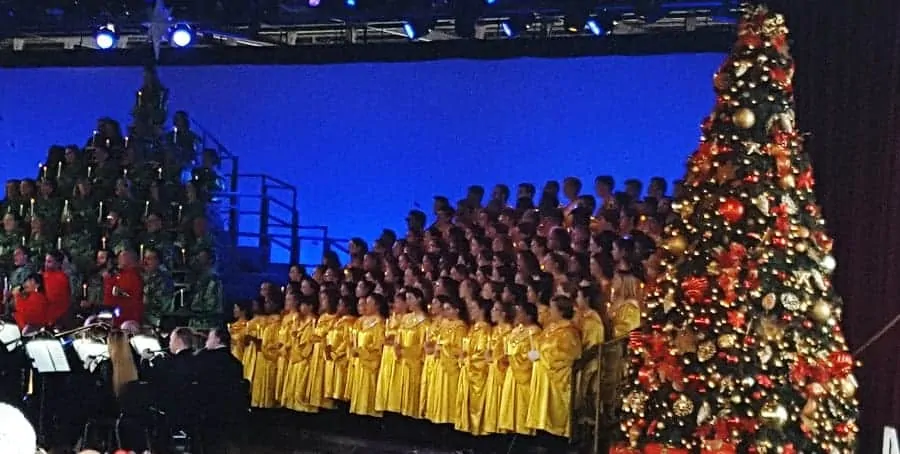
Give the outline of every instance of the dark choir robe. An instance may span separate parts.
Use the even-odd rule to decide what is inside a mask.
[[[104,306],[119,309],[120,313],[114,320],[114,326],[119,327],[123,322],[131,320],[140,323],[143,319],[143,280],[137,267],[132,267],[121,270],[116,274],[104,278]],[[120,290],[120,295],[114,295],[113,290],[116,286]]]
[[[230,425],[236,422],[247,408],[246,403],[247,397],[242,395],[243,367],[240,361],[233,356],[229,348],[223,347],[210,350],[203,350],[197,353],[197,364],[199,368],[199,375],[197,379],[203,392],[204,407],[209,409],[205,415],[208,425],[213,426]]]

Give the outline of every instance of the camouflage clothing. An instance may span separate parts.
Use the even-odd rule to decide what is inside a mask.
[[[144,288],[143,291],[144,307],[146,322],[153,326],[158,327],[163,316],[173,313],[175,311],[174,298],[175,294],[174,283],[172,277],[168,271],[162,268],[155,271],[143,273]]]
[[[163,231],[153,232],[148,232],[144,231],[139,235],[138,240],[139,245],[143,246],[143,250],[152,249],[157,250],[160,255],[161,261],[165,264],[168,269],[175,269],[176,247],[168,232]]]
[[[75,268],[79,273],[87,273],[94,264],[96,256],[96,247],[98,240],[96,232],[91,231],[84,229],[79,230],[74,230],[63,237],[63,249],[68,252]]]
[[[112,195],[112,191],[115,186],[115,182],[122,176],[122,169],[114,161],[106,161],[99,165],[95,165],[92,169],[92,176],[95,188],[103,195]]]
[[[87,225],[96,226],[100,218],[99,205],[100,199],[92,194],[87,196],[75,198],[70,203],[70,215],[73,220],[83,222]],[[106,207],[104,207],[104,211],[106,211]]]
[[[214,258],[216,254],[216,247],[215,240],[211,233],[207,233],[206,235],[187,242],[186,251],[186,258],[188,262],[187,264],[192,269],[196,268],[197,265],[196,260],[196,256],[202,251],[206,250],[211,251]]]
[[[62,199],[53,197],[55,198],[43,199],[37,199],[35,203],[34,216],[43,220],[47,226],[49,231],[54,231],[55,228],[60,225],[62,215],[62,211],[64,203]]]
[[[105,269],[94,269],[86,280],[87,288],[82,285],[82,296],[78,299],[85,299],[91,303],[97,305],[102,304],[104,299],[104,284],[102,275]]]
[[[35,269],[29,262],[24,265],[16,268],[9,274],[8,283],[10,289],[12,289],[23,285],[28,276],[34,273]]]
[[[43,265],[46,254],[57,249],[57,237],[41,234],[33,233],[26,242],[26,245],[29,251],[32,263],[36,268],[40,269]]]
[[[143,204],[141,201],[131,198],[121,198],[117,197],[112,200],[109,205],[109,209],[118,212],[121,219],[125,220],[130,225],[134,225],[139,224],[143,214]]]
[[[13,262],[14,249],[25,244],[23,233],[17,230],[12,232],[0,231],[0,266],[5,270],[11,270]]]
[[[119,224],[119,226],[106,235],[106,248],[110,250],[115,254],[128,249],[135,250],[133,243],[133,235],[129,228],[123,224]]]
[[[191,285],[191,296],[189,308],[194,315],[191,320],[189,326],[193,328],[202,329],[212,328],[216,326],[221,322],[223,310],[223,288],[222,283],[218,276],[212,271],[206,271],[197,277],[197,278]]]
[[[57,181],[58,193],[66,197],[71,195],[79,177],[86,176],[86,167],[80,162],[74,162],[76,163],[64,165],[63,169]]]

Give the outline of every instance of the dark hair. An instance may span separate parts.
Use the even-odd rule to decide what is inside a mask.
[[[375,293],[369,293],[368,298],[374,299],[378,312],[383,316],[387,316],[389,310],[388,306],[387,301],[384,295],[379,294]]]
[[[567,320],[571,320],[574,316],[574,305],[572,299],[567,296],[561,295],[556,295],[551,301],[555,304],[558,311],[563,318]]]
[[[334,287],[326,287],[320,290],[320,295],[324,292],[328,313],[335,313],[340,300],[340,293],[338,289]]]
[[[595,184],[602,184],[606,186],[611,190],[614,188],[615,182],[614,177],[606,175],[602,175],[595,178]]]
[[[34,280],[36,284],[38,292],[44,293],[44,283],[42,275],[39,273],[31,273],[26,277],[25,281],[30,280]]]
[[[221,344],[227,348],[230,348],[232,339],[229,330],[224,326],[218,326],[211,329],[210,334],[214,334],[219,340]]]
[[[194,331],[187,327],[181,327],[175,328],[170,335],[176,337],[180,340],[189,348],[194,345],[195,341],[195,335]]]
[[[538,312],[537,307],[535,304],[527,302],[521,302],[516,304],[516,307],[521,308],[523,312],[527,315],[532,323],[537,323],[538,317]]]

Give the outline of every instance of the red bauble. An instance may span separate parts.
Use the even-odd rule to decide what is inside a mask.
[[[728,198],[719,204],[718,212],[728,223],[735,223],[741,220],[744,214],[744,206],[740,201],[734,198]]]

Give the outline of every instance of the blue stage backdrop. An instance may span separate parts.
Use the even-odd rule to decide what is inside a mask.
[[[516,183],[579,176],[588,184],[599,174],[646,179],[657,174],[674,180],[683,174],[684,161],[697,142],[699,123],[713,103],[711,76],[723,57],[716,54],[554,60],[466,61],[290,67],[162,67],[160,76],[171,91],[170,110],[185,109],[241,159],[241,173],[266,173],[297,186],[301,225],[329,225],[331,236],[375,238],[384,226],[403,231],[406,211],[418,205],[428,212],[434,193],[460,198],[468,184]],[[33,175],[50,144],[84,143],[99,116],[108,115],[127,123],[141,73],[138,68],[0,70],[0,151],[0,178]],[[322,246],[304,242],[303,262],[317,262]],[[257,231],[258,220],[247,216],[241,229]],[[274,259],[286,260],[285,251],[274,251]],[[245,209],[254,209],[252,199],[242,202]]]

